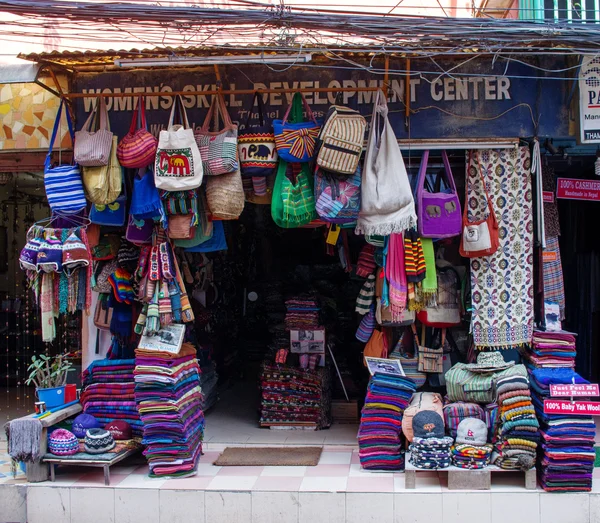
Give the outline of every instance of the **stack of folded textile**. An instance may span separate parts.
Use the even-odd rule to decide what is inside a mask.
[[[148,445],[144,453],[149,462],[150,477],[185,477],[195,473],[201,452],[204,429],[204,418],[198,366],[195,347],[188,343],[184,343],[178,354],[152,350],[136,349],[135,388],[135,397],[143,424],[143,444]]]
[[[444,435],[444,423],[442,418],[437,412],[430,410],[421,410],[413,417],[413,425],[414,437],[409,447],[410,453],[409,462],[416,468],[433,470],[447,468],[450,464],[450,449],[455,439]]]
[[[493,449],[492,445],[487,444],[488,428],[486,423],[480,419],[476,418],[465,418],[458,424],[456,442],[451,449],[451,461],[453,466],[466,469],[482,469],[489,465]]]
[[[538,444],[540,440],[539,425],[532,402],[528,377],[516,375],[502,378],[497,381],[498,409],[497,431],[494,443],[494,452],[492,456],[492,463],[504,469],[511,469],[530,470],[535,464]]]
[[[543,400],[550,397],[549,388],[551,384],[584,384],[589,382],[570,368],[539,368],[531,370],[531,381],[535,408],[541,423],[542,451],[539,455],[540,465],[538,472],[539,481],[544,490],[552,492],[556,491],[587,492],[591,491],[595,456],[594,450],[596,429],[593,418],[589,416],[551,415],[543,413]]]
[[[533,342],[531,347],[525,352],[525,358],[529,363],[528,367],[575,367],[576,347],[575,335],[564,332],[551,332],[535,331],[533,337]]]
[[[319,307],[317,301],[311,297],[304,297],[300,296],[293,299],[287,300],[285,303],[287,311],[285,319],[286,330],[312,329],[319,327]]]
[[[130,423],[134,436],[142,436],[142,422],[136,405],[134,393],[134,377],[135,359],[127,360],[98,360],[93,362],[83,374],[83,381],[84,389],[81,395],[80,399],[84,412],[94,416],[102,426],[114,420],[122,420]]]
[[[262,392],[260,425],[264,427],[271,426],[305,426],[320,429],[331,426],[331,382],[329,368],[325,367],[312,370],[264,362],[261,377],[261,384]]]
[[[365,402],[362,412],[358,435],[360,464],[364,469],[404,470],[404,458],[401,429],[403,413],[416,389],[413,381],[407,378],[376,373],[369,381]]]

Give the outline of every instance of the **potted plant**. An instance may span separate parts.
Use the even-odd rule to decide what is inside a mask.
[[[45,402],[47,408],[49,409],[63,405],[65,401],[65,389],[68,371],[72,370],[72,365],[63,354],[52,357],[43,354],[38,357],[32,355],[32,363],[28,366],[29,375],[26,381],[27,385],[36,385],[36,395],[39,401]]]

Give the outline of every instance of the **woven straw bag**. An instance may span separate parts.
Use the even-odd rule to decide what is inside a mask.
[[[116,154],[118,138],[115,135],[112,139],[112,146],[108,164],[96,167],[83,167],[83,182],[86,192],[88,200],[94,204],[103,205],[112,203],[120,196],[122,185],[122,171]]]
[[[241,174],[239,169],[230,173],[218,176],[208,177],[206,185],[206,194],[208,206],[211,213],[214,218],[224,220],[235,220],[240,216],[244,208],[245,199]]]

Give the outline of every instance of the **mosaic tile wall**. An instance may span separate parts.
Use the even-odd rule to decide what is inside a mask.
[[[0,84],[0,150],[47,149],[59,104],[59,99],[38,85],[33,83],[21,84]],[[63,125],[61,126],[60,141],[61,147],[70,148],[71,142],[68,135],[66,120],[63,116]],[[67,77],[58,77],[63,90],[67,90]],[[59,146],[58,138],[55,147]],[[48,85],[52,84],[48,80]]]

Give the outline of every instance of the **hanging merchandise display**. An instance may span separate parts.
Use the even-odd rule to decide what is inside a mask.
[[[154,172],[155,186],[159,189],[170,191],[175,191],[198,188],[202,183],[203,175],[203,165],[199,149],[194,137],[194,131],[190,128],[184,104],[180,96],[176,96],[173,102],[167,129],[160,131],[154,166]],[[175,113],[180,124],[175,125]]]
[[[239,170],[234,171],[215,177],[208,178],[206,184],[206,197],[208,208],[211,214],[215,219],[226,220],[234,220],[238,219],[244,209],[245,199],[242,178]]]
[[[124,136],[118,144],[117,151],[117,156],[120,163],[123,167],[130,168],[144,168],[153,163],[155,159],[158,140],[148,131],[145,112],[145,98],[140,96],[135,107],[129,132]]]
[[[341,224],[354,222],[358,219],[360,208],[360,199],[361,169],[359,165],[353,175],[344,177],[319,168],[315,169],[315,207],[318,215],[324,222]]]
[[[321,123],[316,120],[311,109],[302,93],[297,92],[292,96],[292,101],[285,114],[283,120],[273,120],[276,148],[281,161],[309,163],[314,157],[316,141],[321,128]],[[302,110],[303,106],[309,121],[303,121]]]
[[[459,198],[446,151],[441,152],[444,165],[445,177],[439,172],[435,178],[432,188],[427,173],[427,166],[429,158],[429,151],[425,150],[423,154],[418,176],[417,185],[418,231],[420,236],[424,238],[450,238],[461,234],[462,218]],[[442,187],[442,182],[445,182],[446,187]]]
[[[388,107],[383,92],[378,90],[375,99],[373,114],[366,150],[362,176],[361,195],[361,207],[356,229],[357,233],[368,235],[386,235],[402,232],[417,225],[417,220],[414,201],[402,155],[388,117]]]
[[[124,178],[124,173],[122,173],[119,180],[121,184],[121,193],[113,202],[106,204],[98,204],[96,203],[91,206],[90,217],[91,222],[98,225],[118,227],[124,226],[126,222],[127,212],[127,197],[126,184]]]
[[[105,205],[114,202],[118,197],[121,192],[122,180],[122,169],[116,155],[117,141],[117,137],[113,136],[112,141],[112,146],[109,159],[106,165],[95,167],[83,167],[83,182],[85,189],[87,199],[94,204]]]
[[[242,176],[260,179],[275,174],[278,163],[278,159],[277,150],[275,144],[275,137],[272,125],[265,124],[264,115],[264,108],[262,96],[259,92],[255,92],[250,110],[243,130],[238,132],[238,149],[240,168]],[[250,126],[250,122],[253,115],[253,110],[256,103],[258,106],[258,113],[257,115],[260,125]]]
[[[471,259],[471,280],[473,307],[472,326],[475,345],[479,347],[491,347],[506,348],[519,346],[531,342],[533,327],[533,223],[529,149],[525,147],[500,151],[486,150],[471,154],[468,170],[468,212],[469,220],[475,220],[482,211],[481,203],[489,199],[484,185],[474,183],[478,179],[491,185],[493,193],[503,195],[496,199],[496,214],[500,217],[499,224],[505,232],[500,239],[499,249],[491,256]]]
[[[97,101],[96,105],[81,129],[75,133],[75,139],[73,153],[75,162],[82,167],[87,167],[106,166],[113,151],[113,134],[110,130],[110,122],[108,116],[108,111],[104,97],[100,97]],[[92,127],[98,123],[98,129],[92,130]]]
[[[293,228],[306,225],[316,218],[313,184],[313,178],[306,164],[290,163],[280,159],[278,170],[273,191],[271,214],[274,221],[281,228]]]
[[[44,183],[47,200],[50,207],[53,212],[59,214],[75,214],[80,212],[86,207],[86,203],[80,169],[77,164],[66,164],[52,167],[52,154],[53,146],[56,140],[59,126],[64,106],[70,138],[74,141],[74,136],[73,127],[70,114],[65,102],[61,100],[50,140],[49,150],[45,160],[44,169]]]

